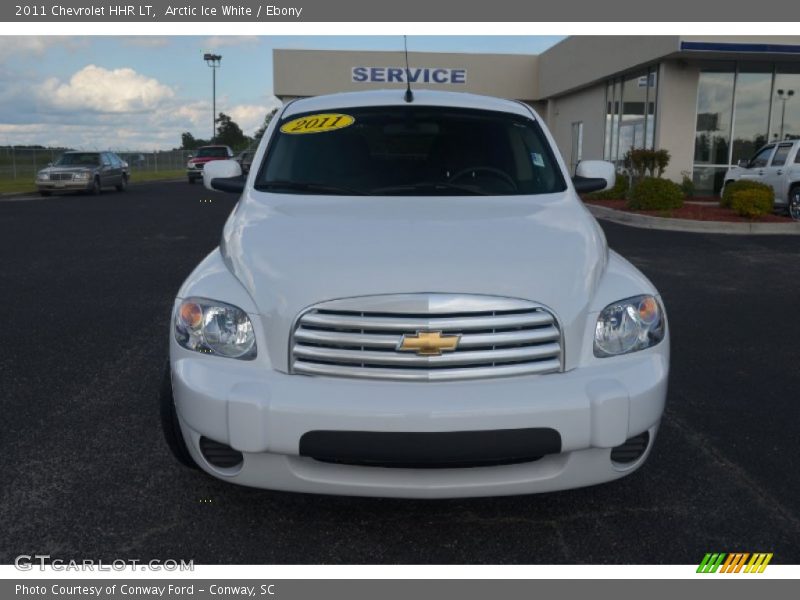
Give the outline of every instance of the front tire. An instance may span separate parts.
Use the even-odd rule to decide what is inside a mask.
[[[188,468],[199,469],[189,451],[182,433],[175,407],[172,387],[170,366],[168,362],[163,377],[159,397],[161,424],[165,440],[173,455],[181,464]]]
[[[190,184],[194,184],[195,180],[196,179],[192,177],[188,177],[188,183]]]
[[[120,192],[124,192],[126,189],[128,184],[128,180],[127,176],[123,175],[120,184],[119,184],[115,186],[116,191]]]
[[[800,186],[796,186],[791,189],[789,194],[788,211],[789,215],[792,219],[796,221],[800,221]]]
[[[101,192],[101,183],[99,177],[95,177],[93,181],[92,187],[90,189],[90,193],[95,196],[99,195]]]

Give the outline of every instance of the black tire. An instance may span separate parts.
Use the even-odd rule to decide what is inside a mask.
[[[48,197],[52,195],[52,192],[48,191],[41,191],[39,192],[42,197]]]
[[[789,190],[787,210],[789,215],[793,220],[800,221],[800,186],[796,186]]]
[[[93,195],[98,195],[100,194],[102,190],[101,183],[99,177],[95,177],[93,181],[92,188],[91,186],[90,193]]]
[[[194,184],[195,178],[191,177],[188,177],[188,183],[190,184]]]
[[[165,440],[173,455],[182,465],[194,469],[199,469],[188,449],[179,424],[174,402],[171,379],[170,367],[167,363],[162,381],[159,397],[161,424]]]
[[[122,175],[121,183],[115,186],[116,191],[120,192],[124,192],[127,188],[128,183],[128,179],[126,175]]]

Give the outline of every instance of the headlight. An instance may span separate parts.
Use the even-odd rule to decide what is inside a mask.
[[[188,161],[190,162],[187,162],[187,168],[190,169],[194,167],[194,163],[192,161]]]
[[[87,180],[91,177],[89,172],[80,172],[75,174],[74,173],[73,178],[76,180]]]
[[[665,332],[665,318],[663,309],[655,296],[643,295],[622,300],[609,305],[598,316],[594,338],[594,355],[601,358],[629,353],[644,349],[657,344],[663,339]]]
[[[239,308],[222,302],[200,298],[189,298],[181,302],[175,315],[174,327],[176,339],[181,346],[194,351],[226,357],[249,360],[256,357],[256,344],[253,326],[247,314]]]
[[[37,175],[37,179],[41,181],[49,181],[50,177],[48,173],[40,172]]]

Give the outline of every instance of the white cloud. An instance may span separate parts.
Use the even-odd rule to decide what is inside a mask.
[[[55,47],[60,47],[72,51],[85,47],[88,43],[88,39],[84,38],[78,38],[67,36],[32,36],[0,36],[0,62],[4,62],[9,58],[15,55],[23,55],[40,57],[49,49]]]
[[[264,119],[267,114],[274,106],[244,104],[231,107],[228,112],[229,116],[238,124],[246,135],[252,135],[263,123]]]
[[[84,149],[101,149],[150,151],[180,146],[182,132],[188,131],[198,138],[208,139],[211,134],[212,119],[210,98],[188,98],[181,95],[179,90],[129,68],[109,69],[89,65],[71,74],[43,81],[24,77],[24,73],[5,72],[0,65],[0,144],[62,146]],[[232,117],[247,135],[252,135],[261,125],[266,114],[280,103],[270,95],[235,101],[224,95],[217,98],[217,112],[224,112]]]
[[[216,49],[224,47],[247,45],[259,43],[260,39],[259,36],[211,36],[213,37],[206,38],[203,43],[203,49]]]
[[[157,80],[140,74],[129,68],[122,68],[110,70],[93,65],[88,65],[71,76],[69,82],[63,82],[56,78],[50,78],[36,88],[36,96],[42,105],[60,111],[92,111],[100,113],[122,113],[150,111],[156,109],[165,101],[174,97],[174,91]]]

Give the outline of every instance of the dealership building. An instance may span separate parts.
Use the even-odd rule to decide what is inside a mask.
[[[679,182],[684,174],[694,179],[698,194],[718,192],[727,166],[749,157],[766,141],[800,138],[800,36],[577,36],[568,38],[539,55],[440,53],[409,52],[411,87],[461,91],[516,99],[531,105],[547,123],[570,169],[581,159],[620,160],[630,148],[668,149],[672,158],[665,175]],[[280,50],[273,51],[274,93],[281,100],[345,91],[405,87],[404,52]]]

